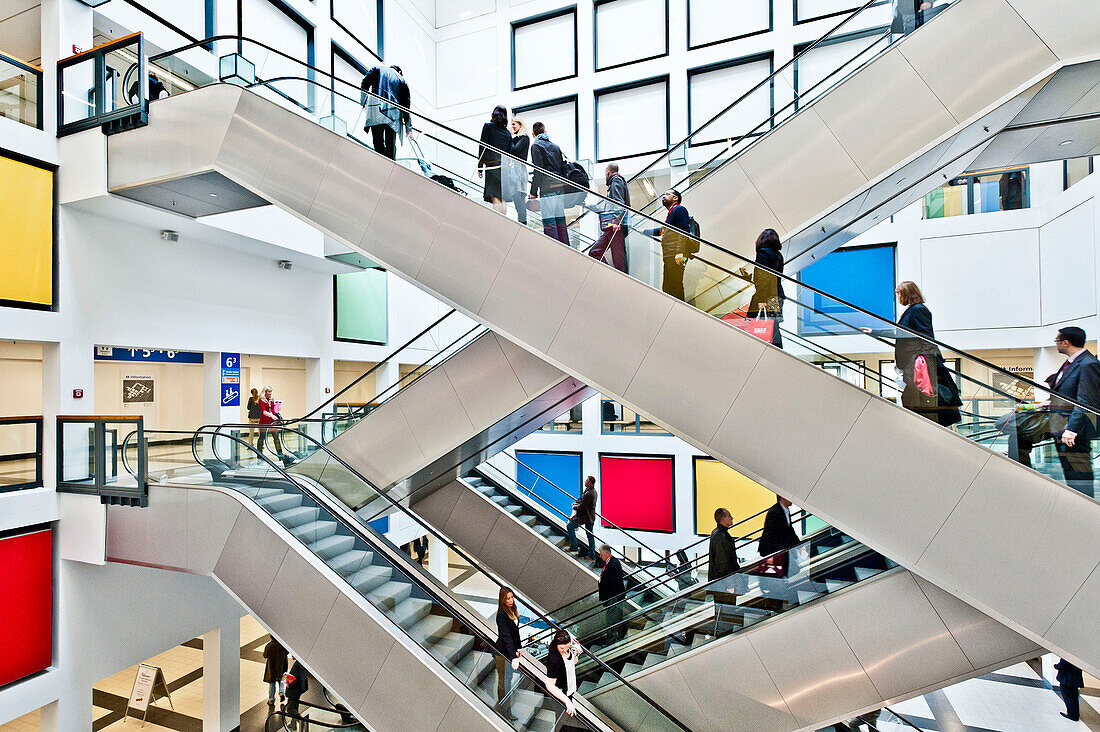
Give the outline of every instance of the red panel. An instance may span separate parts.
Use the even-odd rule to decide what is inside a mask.
[[[0,588],[4,588],[0,612],[0,686],[47,668],[51,665],[53,604],[52,585],[52,530],[46,530],[0,540]]]
[[[601,512],[604,517],[603,527],[609,527],[609,521],[622,528],[631,529],[670,532],[674,532],[673,489],[673,460],[669,457],[652,458],[600,456],[601,486]]]

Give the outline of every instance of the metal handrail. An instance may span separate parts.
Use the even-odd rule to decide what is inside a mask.
[[[416,514],[386,493],[381,491],[345,461],[311,436],[298,430],[286,429],[315,444],[318,451],[323,451],[357,479],[371,488],[395,509],[404,514],[428,533],[441,541],[499,587],[506,586],[481,565],[479,561],[467,553]],[[222,425],[207,424],[200,427],[194,432],[193,451],[199,464],[203,464],[197,453],[198,440],[203,435],[209,435],[215,438],[222,436],[246,446],[280,474],[304,491],[313,492],[253,447],[246,440],[219,432]],[[352,514],[354,520],[347,519],[344,513],[348,511],[347,507],[333,497],[321,486],[327,503],[331,504],[341,522],[360,536],[370,529],[368,521]],[[658,704],[642,692],[631,686],[638,695],[666,715],[684,732],[691,732]],[[555,622],[541,613],[529,602],[525,602],[527,608],[549,626],[561,629]],[[423,574],[423,568],[402,552],[395,550],[395,554],[411,567],[415,566],[419,573]],[[445,595],[450,591],[438,583],[434,576],[429,577]],[[618,673],[607,667],[609,671],[621,679]],[[602,667],[606,665],[593,656]],[[151,432],[160,433],[168,432],[158,430]],[[271,428],[284,429],[277,426]]]
[[[837,304],[871,318],[891,330],[964,356],[969,360],[994,371],[1043,390],[1047,387],[1017,374],[1010,373],[1004,368],[938,340],[913,331],[855,304],[836,297],[818,288],[766,267],[757,264],[748,258],[686,232],[678,232],[679,235],[727,255],[741,262],[771,274],[806,291],[818,294]],[[260,42],[237,35],[222,35],[213,37],[150,57],[151,62],[175,55],[190,48],[207,45],[217,40],[244,40],[296,63],[336,82],[355,87],[357,91],[368,96],[378,97],[326,71],[298,60],[287,54]],[[664,222],[640,210],[634,209],[592,190],[585,189],[586,193],[611,204],[619,209],[656,224],[660,228],[664,227]],[[500,154],[573,188],[577,188],[576,184],[556,173],[538,168],[531,163],[502,150]],[[417,115],[433,125],[477,146],[481,145],[480,141],[423,115]],[[1073,399],[1063,398],[1066,403],[1100,417],[1100,412]],[[708,265],[732,275],[726,268],[720,267],[696,254],[691,256]],[[413,114],[412,110],[387,101],[392,107]],[[855,332],[859,329],[837,320]],[[301,79],[309,83],[320,84],[314,79]],[[805,307],[804,303],[795,300],[799,307]],[[471,157],[476,157],[467,151],[461,151]]]

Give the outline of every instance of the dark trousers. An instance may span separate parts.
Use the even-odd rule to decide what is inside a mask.
[[[621,272],[627,272],[625,236],[621,227],[610,227],[602,231],[599,238],[589,251],[589,255],[596,259],[603,259],[605,254],[610,250],[610,264]]]
[[[266,448],[268,435],[270,434],[275,447],[276,454],[281,456],[284,452],[279,429],[275,428],[260,428],[259,450],[261,451]]]
[[[1068,686],[1060,683],[1059,687],[1062,698],[1066,706],[1066,714],[1072,720],[1077,721],[1080,719],[1079,690],[1076,686]]]
[[[684,285],[684,281],[685,267],[675,261],[675,255],[663,255],[663,284],[662,288],[664,292],[683,301],[685,300]]]
[[[522,224],[526,225],[527,221],[527,205],[528,197],[525,191],[522,189],[514,195],[512,201],[516,209],[518,222]]]
[[[371,128],[374,149],[379,153],[393,160],[396,160],[396,132],[390,127],[386,125],[376,125]]]
[[[1094,477],[1092,463],[1091,442],[1086,435],[1079,435],[1073,449],[1060,442],[1057,443],[1058,456],[1063,470],[1065,480],[1068,485],[1078,491],[1094,498]]]
[[[608,631],[605,637],[605,643],[610,644],[625,638],[626,630],[625,624],[622,623],[623,617],[623,607],[624,597],[621,596],[611,600],[605,601],[605,627]]]
[[[577,537],[577,528],[583,526],[587,532],[589,543],[589,556],[595,560],[597,556],[594,535],[594,523],[580,523],[576,518],[571,518],[567,525],[567,535],[570,546],[573,551],[577,551],[579,544]]]

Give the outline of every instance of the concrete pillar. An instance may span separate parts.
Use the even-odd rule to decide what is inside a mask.
[[[223,406],[221,385],[222,363],[223,352],[204,352],[203,371],[203,420],[205,425],[239,424],[247,421],[243,416],[241,406]],[[218,439],[217,448],[222,457],[238,456],[245,459],[250,459],[248,448],[227,437]],[[246,440],[248,439],[248,430],[244,428],[233,430],[225,430],[225,435],[237,435]],[[203,442],[205,457],[211,458],[212,438],[208,437]],[[247,394],[238,400],[243,403],[247,401]]]
[[[398,382],[400,378],[400,365],[396,362],[392,360],[381,365],[375,372],[376,394],[381,395],[386,392],[385,397],[392,396],[392,392],[387,392],[385,391]]]
[[[1056,347],[1052,345],[1034,349],[1034,381],[1041,384],[1051,374],[1055,373],[1061,366],[1066,357],[1058,352]],[[1049,392],[1036,390],[1037,392],[1035,397],[1038,402],[1049,398]]]
[[[306,413],[311,412],[330,398],[334,392],[334,360],[331,354],[323,354],[320,358],[306,359]],[[305,432],[318,441],[322,440],[321,423],[314,421],[300,426]],[[315,418],[322,418],[323,414],[318,414]]]
[[[240,726],[240,636],[239,623],[226,626],[203,634],[203,729],[208,732],[230,732]]]
[[[447,545],[440,539],[430,534],[428,537],[428,572],[446,585],[449,580],[449,551]]]

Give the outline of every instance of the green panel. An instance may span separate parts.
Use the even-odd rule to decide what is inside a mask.
[[[372,269],[359,272],[334,275],[335,301],[335,339],[340,340],[384,344],[388,341],[387,273],[382,270]]]

